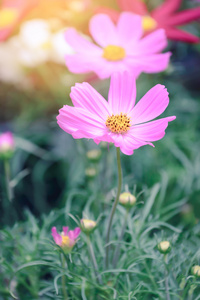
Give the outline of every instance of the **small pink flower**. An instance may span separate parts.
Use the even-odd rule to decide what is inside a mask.
[[[12,133],[10,132],[6,132],[1,134],[0,135],[0,158],[9,158],[13,155],[14,149],[14,138]]]
[[[82,230],[78,227],[73,230],[68,231],[69,229],[69,227],[63,227],[63,230],[61,234],[57,233],[56,227],[53,227],[52,230],[52,235],[56,244],[63,248],[64,252],[66,253],[70,253],[74,246],[79,235],[81,231]]]
[[[163,29],[159,29],[145,37],[141,38],[143,34],[142,23],[142,17],[129,12],[120,13],[120,16],[116,27],[110,18],[110,17],[104,14],[95,15],[90,21],[89,28],[91,34],[97,45],[82,37],[76,30],[72,28],[66,31],[65,36],[67,43],[75,50],[75,54],[70,55],[66,55],[66,64],[70,71],[74,73],[85,73],[93,71],[102,79],[110,77],[113,72],[129,71],[134,73],[135,76],[139,76],[140,72],[153,73],[160,72],[166,69],[168,65],[171,53],[169,52],[162,54],[161,52],[167,45],[167,40]]]
[[[148,122],[163,113],[169,103],[168,93],[164,86],[158,84],[148,91],[144,97],[135,105],[136,95],[136,85],[135,78],[129,73],[126,72],[122,73],[114,73],[111,77],[111,83],[108,98],[108,102],[91,86],[87,83],[78,83],[72,88],[70,96],[75,107],[66,105],[61,109],[57,118],[58,124],[63,130],[72,135],[75,139],[84,138],[92,138],[97,145],[101,141],[109,142],[120,148],[123,153],[129,155],[133,154],[133,150],[148,144],[153,146],[152,141],[156,141],[162,138],[165,134],[168,123],[176,118],[175,116],[168,117]]]
[[[2,7],[0,4],[0,41],[3,41],[7,39],[21,20],[28,12],[30,10],[38,4],[38,0],[3,0],[2,3]]]

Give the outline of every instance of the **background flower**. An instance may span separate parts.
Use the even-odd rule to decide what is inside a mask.
[[[165,0],[161,5],[154,9],[150,12],[147,7],[143,0],[118,0],[119,6],[122,11],[128,11],[143,16],[143,28],[147,31],[151,31],[156,29],[161,28],[165,29],[166,34],[169,39],[192,43],[199,43],[200,39],[194,35],[180,29],[176,26],[184,25],[196,20],[200,18],[200,8],[196,8],[185,10],[178,12],[176,11],[180,8],[182,0]],[[101,8],[96,11],[106,13],[111,16],[112,19],[116,21],[119,17],[119,13],[111,9],[105,8]]]
[[[96,45],[82,37],[75,29],[71,29],[67,30],[65,36],[67,41],[75,51],[76,53],[72,55],[66,55],[66,64],[70,71],[76,73],[83,73],[93,71],[102,79],[109,77],[114,72],[127,70],[134,73],[137,77],[141,72],[152,73],[160,72],[166,69],[169,61],[170,52],[159,54],[167,46],[167,42],[164,30],[160,29],[142,39],[141,38],[143,33],[142,24],[142,18],[131,13],[122,13],[119,18],[117,25],[115,26],[109,17],[104,14],[100,14],[93,17],[90,21],[89,27],[92,37],[99,46]]]

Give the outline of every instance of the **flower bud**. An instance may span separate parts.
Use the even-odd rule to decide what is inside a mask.
[[[200,266],[198,265],[196,265],[192,267],[192,274],[198,277],[200,277]]]
[[[96,229],[97,223],[95,221],[88,219],[81,219],[81,230],[85,233],[87,234],[92,232]]]
[[[97,172],[95,168],[90,167],[85,169],[85,174],[88,179],[90,179],[94,178],[97,174]]]
[[[136,201],[136,197],[130,193],[129,192],[125,192],[121,194],[120,193],[119,199],[119,203],[123,206],[127,208],[130,208],[135,205]]]
[[[96,149],[92,149],[94,150],[91,150],[86,153],[87,157],[91,162],[95,162],[99,161],[99,160],[101,156],[101,150]]]
[[[6,132],[1,134],[0,135],[0,159],[9,159],[13,156],[14,150],[14,141],[13,134],[10,132]]]
[[[169,253],[171,250],[171,245],[169,241],[161,241],[157,246],[158,249],[160,253],[165,254]]]

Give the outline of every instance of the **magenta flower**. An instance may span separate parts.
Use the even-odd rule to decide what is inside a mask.
[[[167,41],[164,30],[161,29],[154,32],[143,38],[141,38],[143,34],[142,23],[142,18],[129,12],[125,12],[120,15],[117,25],[115,26],[110,17],[104,14],[95,15],[90,21],[89,28],[91,34],[97,45],[82,37],[76,30],[72,28],[66,31],[65,36],[67,43],[75,50],[75,54],[70,55],[66,55],[66,64],[70,71],[74,73],[84,73],[94,71],[100,79],[108,78],[114,72],[128,71],[133,72],[135,76],[139,76],[140,72],[153,73],[160,72],[166,69],[168,65],[171,53],[169,52],[162,54],[161,52],[167,45]]]
[[[7,159],[5,158],[9,158],[13,155],[14,149],[14,138],[12,133],[10,132],[6,132],[1,134],[0,135],[0,158]]]
[[[172,40],[181,41],[191,43],[200,43],[200,38],[186,31],[180,30],[179,26],[183,25],[188,24],[196,20],[200,19],[200,8],[198,7],[181,11],[176,11],[181,7],[182,0],[165,0],[162,4],[158,6],[150,12],[149,11],[147,6],[143,0],[118,0],[119,6],[122,11],[127,11],[143,16],[143,27],[145,31],[152,31],[156,29],[161,28],[165,29],[167,37]],[[111,20],[117,21],[120,15],[117,11],[107,8],[102,7],[97,10],[97,12],[105,13],[109,15],[113,19]]]
[[[69,229],[69,227],[63,227],[63,230],[61,234],[57,233],[56,227],[53,227],[52,230],[52,235],[56,244],[63,248],[64,252],[66,253],[70,253],[74,246],[79,235],[81,231],[82,230],[78,227],[73,230],[68,231]]]
[[[168,126],[168,122],[174,120],[175,116],[168,117],[148,122],[163,113],[169,103],[168,93],[164,86],[158,84],[148,91],[144,97],[135,105],[136,93],[136,85],[134,77],[125,71],[124,73],[116,73],[111,76],[111,83],[108,98],[108,102],[95,90],[87,83],[78,83],[72,88],[70,96],[75,107],[66,105],[60,110],[57,118],[58,124],[63,130],[72,135],[75,139],[84,138],[92,138],[97,145],[101,141],[109,142],[120,148],[123,153],[129,155],[133,154],[133,150],[148,144],[153,146],[152,142],[161,139],[165,134],[165,130]]]

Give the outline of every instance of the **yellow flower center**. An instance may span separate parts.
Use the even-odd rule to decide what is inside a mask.
[[[118,61],[123,59],[126,55],[125,49],[119,46],[113,45],[109,45],[105,47],[104,50],[102,57],[106,59],[106,60],[113,61]]]
[[[148,16],[144,16],[142,19],[142,26],[144,30],[145,31],[149,31],[155,29],[157,25],[157,22],[151,17],[147,15]]]
[[[0,10],[0,29],[1,29],[13,24],[16,20],[18,16],[18,13],[16,9],[7,8],[3,8],[5,9]]]
[[[66,236],[62,235],[62,246],[68,246],[66,247],[70,246],[70,240],[68,236]]]
[[[128,115],[126,114],[124,114],[120,113],[120,114],[109,116],[108,117],[106,121],[106,125],[108,129],[114,133],[126,133],[130,128],[130,118],[126,116]]]

